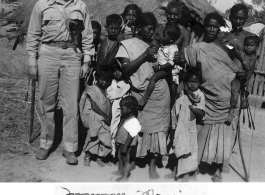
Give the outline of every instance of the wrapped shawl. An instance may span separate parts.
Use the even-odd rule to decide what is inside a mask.
[[[104,118],[93,111],[91,107],[91,103],[87,97],[88,94],[91,98],[103,112],[107,114],[110,113],[111,105],[106,95],[101,92],[99,88],[95,85],[92,86],[89,86],[83,93],[79,104],[80,108],[80,113],[81,119],[83,123],[86,128],[89,128],[87,137],[85,143],[84,148],[85,152],[89,150],[92,154],[96,154],[100,156],[106,156],[110,151],[111,153],[111,140],[110,127],[104,123]],[[97,136],[98,138],[96,141],[92,142],[90,138],[91,137],[95,137]]]
[[[200,42],[189,46],[186,48],[185,55],[187,61],[190,66],[196,67],[199,62],[201,65],[203,79],[207,82],[204,82],[201,86],[206,98],[206,117],[205,124],[223,123],[229,114],[231,93],[231,83],[239,69],[224,51],[219,47],[213,43]]]
[[[198,137],[199,159],[210,164],[214,162],[224,164],[223,171],[228,171],[229,161],[231,155],[234,136],[238,119],[239,109],[238,105],[235,112],[235,116],[231,126],[227,126],[224,122],[228,115],[230,107],[231,89],[231,83],[239,69],[224,51],[219,47],[213,43],[200,42],[187,47],[185,51],[185,56],[189,65],[194,67],[198,64],[201,64],[202,73],[203,79],[206,81],[200,86],[205,95],[206,116],[205,119],[204,124],[198,126]]]

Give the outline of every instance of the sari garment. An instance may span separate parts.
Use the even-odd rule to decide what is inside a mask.
[[[141,134],[139,134],[138,141],[137,153],[137,157],[142,157],[146,156],[148,151],[152,153],[157,153],[163,155],[167,153],[166,146],[166,137],[169,126],[170,118],[170,98],[169,89],[167,84],[164,79],[157,82],[154,90],[144,108],[138,112],[138,118],[142,127]],[[138,101],[142,98],[146,91],[149,81],[154,73],[152,66],[158,63],[156,62],[154,63],[146,62],[139,67],[137,71],[133,73],[130,77],[132,94]],[[133,62],[136,59],[145,52],[149,45],[145,43],[137,38],[133,38],[131,39],[122,41],[121,46],[115,58],[126,58]]]
[[[205,95],[206,116],[204,123],[198,126],[198,137],[199,159],[210,164],[214,163],[223,164],[223,171],[227,171],[231,154],[237,126],[239,111],[239,100],[233,121],[231,126],[228,126],[224,123],[229,113],[231,93],[231,83],[238,71],[238,67],[234,63],[224,51],[214,43],[210,43],[200,42],[187,47],[185,51],[185,56],[187,61],[190,66],[195,67],[201,63],[202,75],[205,82],[200,86]]]
[[[101,92],[99,88],[95,85],[94,85],[87,88],[82,95],[80,102],[80,113],[81,119],[85,127],[89,128],[83,149],[84,152],[88,151],[93,154],[103,157],[107,156],[111,151],[111,139],[110,126],[106,125],[103,117],[94,112],[91,107],[91,103],[87,97],[89,95],[91,98],[104,113],[110,113],[111,105],[106,95]],[[96,137],[98,138],[94,141],[91,140],[91,137]]]
[[[190,122],[190,110],[189,105],[192,105],[190,101],[187,96],[182,93],[182,96],[176,100],[174,107],[172,111],[178,122],[177,121],[176,127],[173,144],[173,149],[175,154],[178,159],[178,163],[176,176],[179,177],[179,176],[196,170],[198,166],[198,151],[197,136],[196,119]]]

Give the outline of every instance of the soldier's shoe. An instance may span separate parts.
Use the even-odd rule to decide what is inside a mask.
[[[49,154],[49,149],[40,148],[37,152],[35,157],[37,158],[35,159],[42,160],[46,160],[48,158]]]
[[[74,152],[69,152],[65,150],[63,150],[63,152],[62,156],[66,158],[66,162],[70,165],[77,165],[78,163],[77,157],[76,156]]]

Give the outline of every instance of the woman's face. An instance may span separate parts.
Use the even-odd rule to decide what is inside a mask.
[[[243,10],[241,10],[237,12],[230,16],[230,18],[233,30],[238,31],[238,30],[242,30],[244,25],[245,25],[247,19],[247,15],[245,11]]]
[[[157,28],[153,25],[148,25],[146,26],[140,26],[138,30],[139,32],[139,34],[143,40],[143,41],[147,42],[151,42],[152,41],[152,37],[155,31],[155,28]]]
[[[210,19],[205,25],[205,36],[206,40],[211,42],[215,40],[217,37],[220,31],[220,26],[217,21],[218,20],[212,19]]]
[[[136,21],[137,17],[137,14],[135,10],[131,9],[132,10],[129,10],[126,14],[124,18],[124,23],[128,25],[129,27],[131,26],[135,26]]]

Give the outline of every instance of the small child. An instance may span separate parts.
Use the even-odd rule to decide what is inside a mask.
[[[177,123],[175,123],[176,127],[173,144],[174,152],[178,160],[178,166],[174,170],[174,174],[177,179],[181,178],[185,181],[189,180],[189,176],[193,175],[195,178],[198,162],[198,151],[197,136],[196,119],[198,123],[202,120],[205,114],[205,96],[199,88],[202,82],[202,78],[201,71],[194,68],[190,70],[185,74],[184,78],[184,82],[189,90],[191,91],[200,98],[200,102],[196,105],[192,104],[187,96],[186,96],[182,90],[180,98],[177,99],[175,105],[173,112],[174,112],[175,118],[172,122],[177,121]]]
[[[112,118],[110,128],[111,129],[112,145],[113,147],[112,154],[115,158],[115,142],[114,138],[116,134],[119,122],[120,122],[120,117],[121,113],[120,106],[119,104],[122,98],[128,95],[129,95],[130,86],[128,82],[125,82],[125,80],[123,80],[123,77],[121,67],[116,63],[114,64],[113,64],[111,68],[113,72],[113,76],[114,78],[111,85],[107,90],[107,95],[109,99],[112,104]]]
[[[119,37],[122,26],[122,18],[120,15],[116,14],[112,14],[106,17],[106,25],[105,27],[109,35],[100,42],[100,46],[97,63],[98,66],[109,66],[114,63],[116,62],[116,61],[115,57],[117,53],[119,48],[119,44],[118,37]]]
[[[104,166],[103,159],[105,157],[110,153],[112,149],[111,142],[110,125],[111,117],[111,105],[107,97],[106,90],[110,85],[112,80],[112,73],[109,69],[103,68],[98,68],[95,75],[97,81],[96,85],[90,86],[86,89],[82,95],[80,102],[80,113],[81,119],[85,127],[89,128],[83,150],[85,152],[84,163],[85,166],[89,166],[91,159],[92,155],[97,158],[97,162],[99,166]]]
[[[246,78],[245,87],[246,85],[248,90],[248,83],[254,72],[255,66],[257,59],[256,53],[260,43],[260,40],[258,36],[254,35],[246,37],[245,36],[244,43],[244,50],[237,53],[240,60],[244,70],[246,71]],[[230,108],[228,116],[225,122],[229,126],[232,122],[234,117],[235,111],[237,105],[240,92],[241,83],[240,82],[236,77],[232,82],[231,87],[231,91]],[[244,107],[248,104],[244,102],[241,103],[245,105]]]
[[[115,141],[117,144],[118,156],[119,162],[118,171],[122,176],[116,180],[119,181],[127,181],[127,180],[130,175],[130,171],[132,167],[131,162],[131,157],[133,157],[132,152],[133,154],[133,150],[136,150],[137,140],[137,136],[141,129],[140,123],[136,117],[137,114],[138,102],[136,98],[132,96],[126,96],[120,101],[121,115],[121,120],[119,124],[117,133],[115,137]]]
[[[168,70],[172,70],[173,80],[174,84],[179,84],[178,75],[179,71],[183,68],[174,64],[174,56],[177,51],[178,53],[178,48],[176,44],[175,43],[179,38],[181,34],[179,27],[174,25],[168,25],[170,26],[166,26],[163,32],[163,37],[162,42],[163,46],[159,48],[158,53],[158,65],[153,66],[155,73],[151,78],[148,85],[147,90],[143,97],[139,100],[139,106],[144,106],[148,100],[154,89],[157,81],[161,80],[159,79],[164,79],[169,75]]]

